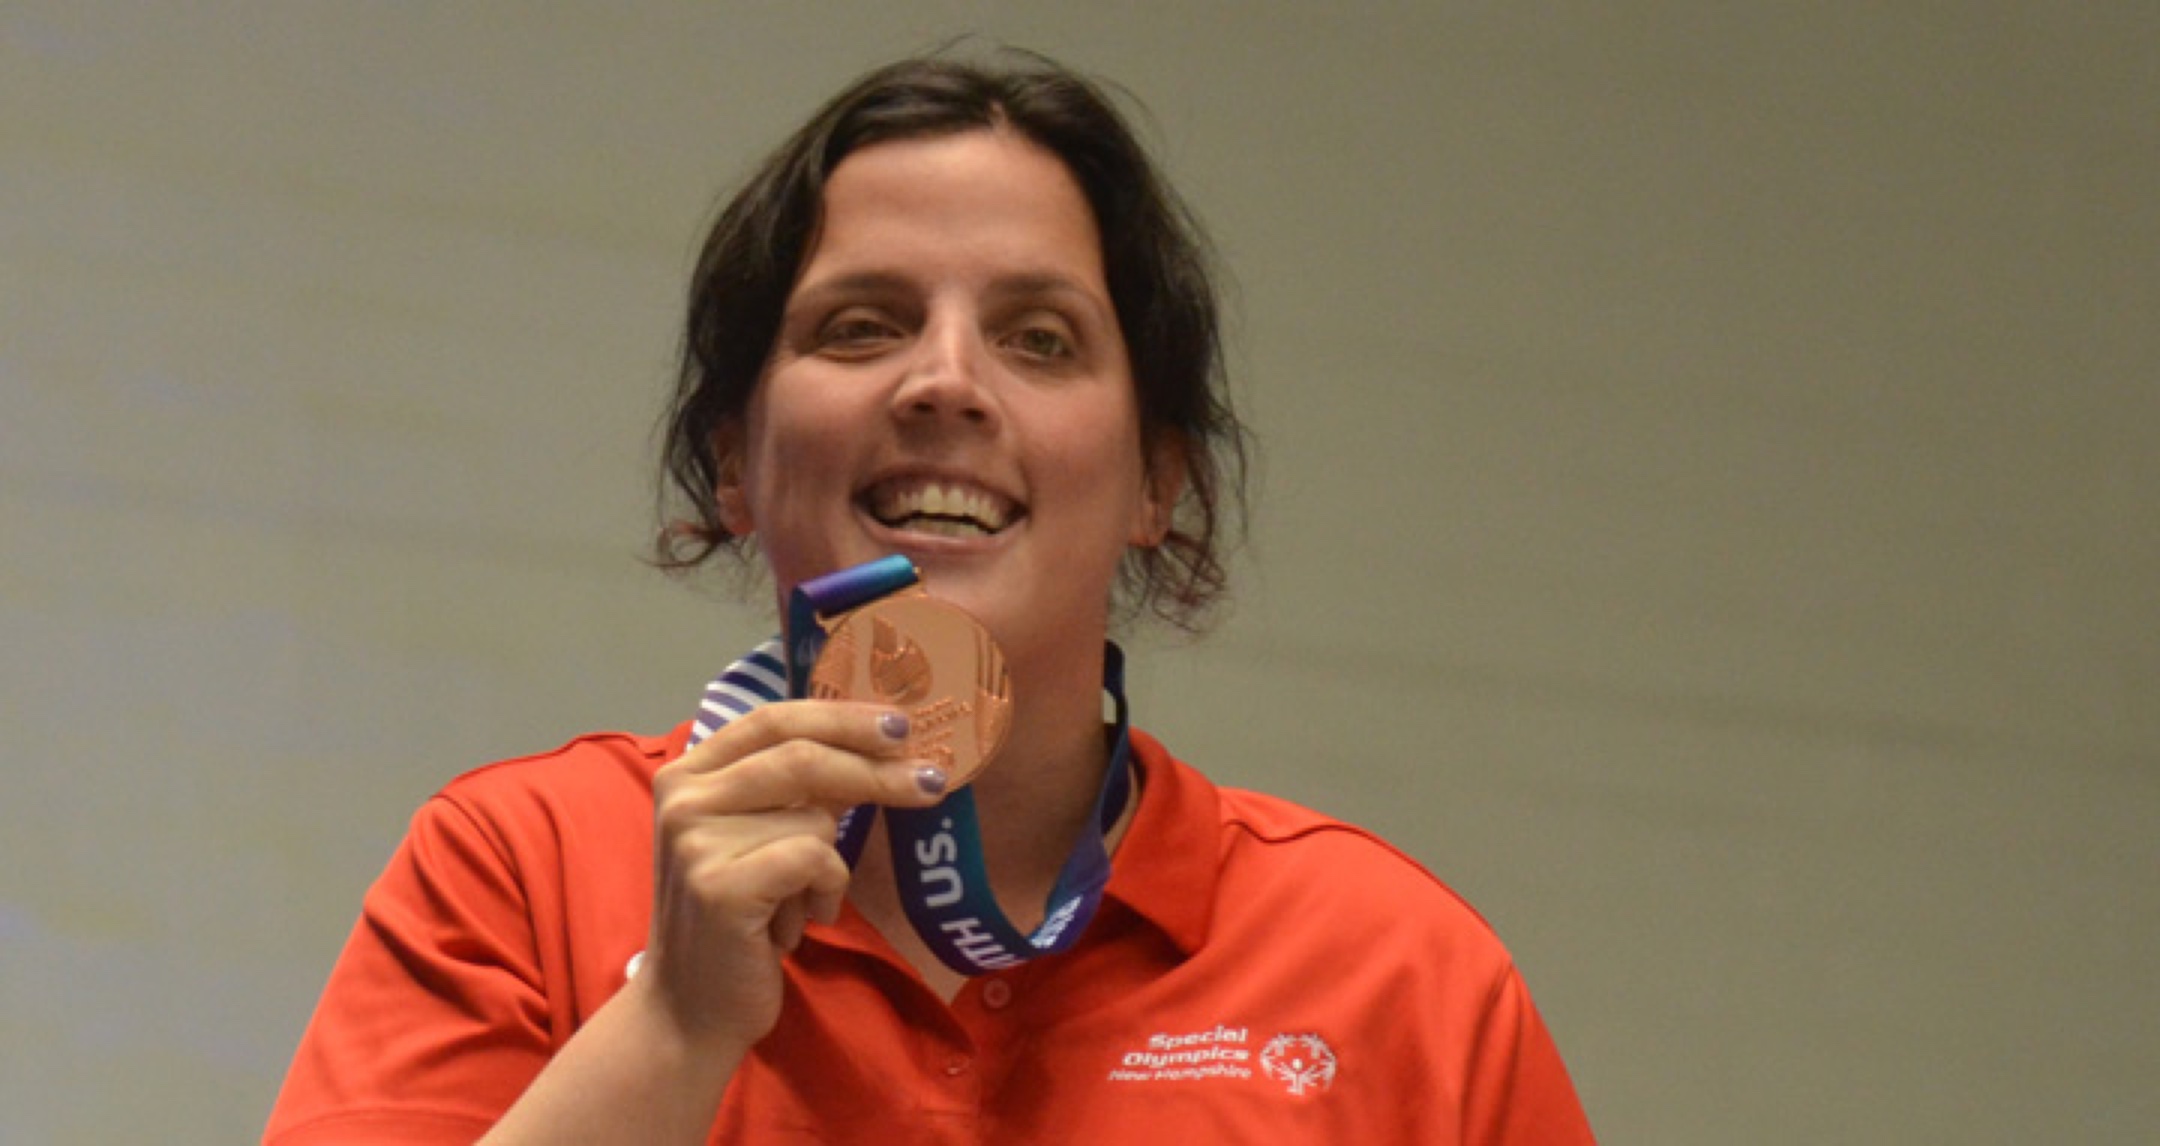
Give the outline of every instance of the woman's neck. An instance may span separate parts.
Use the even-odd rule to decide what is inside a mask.
[[[1031,895],[1031,910],[1039,910],[1036,886],[1046,893],[1081,826],[1091,814],[1109,758],[1109,738],[1102,721],[1102,654],[1099,642],[1086,654],[1013,663],[1014,720],[1006,742],[993,764],[973,784],[989,868],[1002,893],[1010,875],[1013,890]]]

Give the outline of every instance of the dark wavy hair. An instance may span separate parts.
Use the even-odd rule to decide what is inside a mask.
[[[786,301],[820,225],[825,183],[848,154],[873,144],[995,128],[1013,131],[1060,158],[1082,188],[1099,228],[1108,287],[1130,358],[1147,454],[1169,434],[1184,450],[1188,479],[1161,546],[1131,549],[1121,571],[1118,605],[1130,613],[1151,612],[1186,631],[1197,631],[1226,588],[1225,552],[1244,519],[1247,433],[1232,408],[1225,379],[1217,300],[1204,235],[1101,87],[1040,56],[1013,54],[1000,63],[969,62],[941,55],[903,60],[869,73],[831,101],[772,154],[729,202],[706,239],[692,279],[678,381],[666,418],[662,471],[663,527],[654,550],[659,566],[687,571],[723,551],[742,556],[742,541],[723,525],[715,494],[730,461],[722,452],[723,433],[740,425],[776,339]]]

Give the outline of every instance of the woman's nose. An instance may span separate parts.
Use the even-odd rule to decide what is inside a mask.
[[[893,397],[895,414],[903,419],[952,418],[975,424],[987,424],[993,420],[994,409],[986,386],[984,341],[969,325],[959,322],[936,322],[925,328]]]

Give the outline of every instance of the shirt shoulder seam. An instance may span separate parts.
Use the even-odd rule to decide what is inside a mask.
[[[475,777],[506,768],[559,758],[588,743],[627,742],[632,751],[651,760],[665,756],[665,744],[674,734],[649,735],[622,731],[599,731],[577,735],[554,748],[497,760],[471,768],[445,785],[445,791]]]
[[[1237,811],[1225,809],[1224,825],[1263,845],[1280,846],[1325,836],[1341,836],[1360,841],[1387,855],[1416,873],[1433,887],[1469,913],[1489,932],[1495,931],[1491,924],[1476,907],[1446,882],[1435,875],[1422,863],[1379,835],[1356,825],[1310,813],[1314,819],[1285,831],[1267,831]]]

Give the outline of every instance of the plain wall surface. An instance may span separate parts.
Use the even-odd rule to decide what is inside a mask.
[[[763,592],[678,586],[637,562],[651,527],[649,455],[694,246],[719,195],[814,105],[863,68],[971,28],[1115,78],[1140,97],[1160,155],[1213,232],[1235,283],[1234,376],[1265,450],[1235,613],[1201,644],[1137,634],[1136,718],[1221,782],[1269,789],[1381,830],[1481,907],[1516,953],[1605,1141],[1626,1144],[2160,1141],[2160,216],[2160,6],[2138,0],[2073,5],[1379,4],[92,4],[31,1],[0,6],[0,1117],[6,1144],[251,1140],[361,898],[418,802],[461,770],[605,726],[655,730],[681,719],[707,676],[772,625]]]

